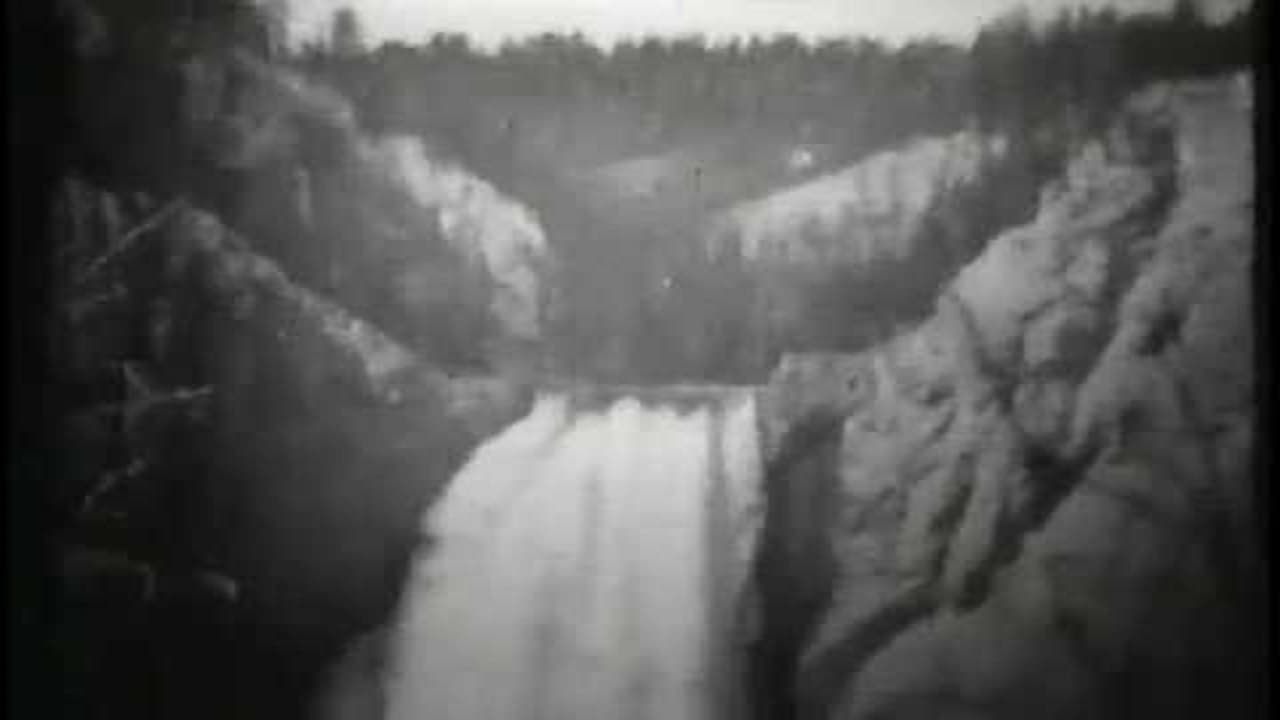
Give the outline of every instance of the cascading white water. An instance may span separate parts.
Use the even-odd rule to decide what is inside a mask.
[[[753,394],[733,390],[684,410],[623,398],[598,411],[576,411],[566,395],[550,394],[540,397],[529,415],[478,449],[425,520],[436,547],[417,560],[403,596],[387,687],[387,717],[393,720],[708,720],[740,715],[737,674],[743,602],[760,519],[759,487],[760,467]]]

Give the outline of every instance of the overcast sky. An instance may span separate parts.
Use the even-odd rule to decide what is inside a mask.
[[[1167,9],[1174,0],[898,0],[291,0],[291,35],[296,42],[323,34],[336,7],[351,6],[360,16],[367,40],[372,46],[390,38],[417,44],[435,32],[460,32],[469,35],[477,46],[494,47],[504,39],[551,31],[580,31],[593,41],[606,47],[621,37],[649,34],[670,35],[700,33],[712,39],[735,34],[771,34],[788,31],[806,38],[856,34],[874,36],[894,42],[921,35],[937,35],[967,41],[982,22],[1018,4],[1025,4],[1035,14],[1050,14],[1060,7],[1071,5],[1112,6],[1122,10]],[[1247,5],[1250,0],[1200,0],[1216,10]]]

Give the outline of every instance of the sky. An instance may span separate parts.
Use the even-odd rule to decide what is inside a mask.
[[[475,45],[494,49],[503,39],[547,32],[581,32],[596,44],[607,47],[620,38],[652,34],[667,36],[699,33],[712,40],[732,35],[791,33],[810,39],[842,35],[868,35],[894,43],[928,34],[966,42],[983,22],[1022,3],[1036,15],[1051,15],[1063,6],[1115,7],[1121,11],[1166,10],[1173,0],[290,0],[290,37],[295,43],[323,35],[336,8],[349,5],[359,15],[367,42],[373,46],[390,39],[417,44],[436,32],[459,32],[468,35]],[[1212,15],[1247,5],[1251,0],[1201,0]]]

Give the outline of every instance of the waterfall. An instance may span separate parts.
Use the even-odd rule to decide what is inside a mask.
[[[653,403],[626,396],[585,411],[565,392],[541,395],[529,415],[478,448],[425,518],[425,531],[436,542],[413,563],[393,633],[391,666],[386,681],[387,717],[391,720],[703,720],[741,716],[740,677],[750,566],[760,522],[760,467],[754,394],[732,390],[692,403]]]

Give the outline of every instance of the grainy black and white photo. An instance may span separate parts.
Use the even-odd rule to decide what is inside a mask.
[[[33,305],[16,313],[27,395],[10,478],[10,519],[38,532],[11,551],[10,625],[33,639],[19,657],[19,717],[132,720],[1253,720],[1267,715],[1268,573],[1258,431],[1255,288],[1257,80],[1264,0],[23,0],[10,6],[10,181],[12,292]]]

